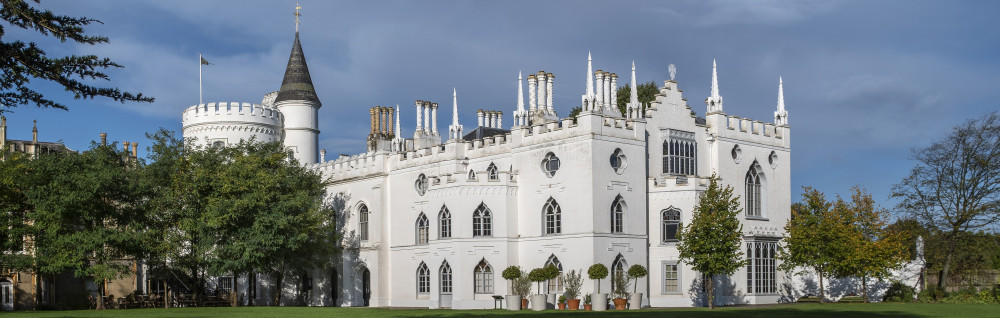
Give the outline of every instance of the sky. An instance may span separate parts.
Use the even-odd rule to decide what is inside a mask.
[[[593,53],[594,68],[627,75],[634,60],[639,82],[669,80],[668,64],[676,64],[678,86],[700,117],[705,113],[713,59],[718,62],[720,89],[726,113],[773,123],[779,75],[783,80],[791,133],[792,201],[799,201],[802,186],[812,186],[830,195],[846,194],[851,185],[863,185],[881,205],[892,209],[891,188],[912,169],[911,150],[948,135],[953,127],[998,109],[1000,73],[1000,24],[994,21],[1000,2],[993,1],[545,1],[337,1],[301,0],[300,38],[320,101],[320,146],[332,156],[365,152],[369,107],[401,105],[403,135],[411,135],[415,126],[414,99],[441,103],[438,126],[445,131],[450,122],[452,88],[457,89],[460,120],[467,129],[476,125],[475,109],[503,110],[505,126],[513,123],[518,71],[528,74],[542,70],[556,74],[554,100],[556,113],[565,117],[585,90],[587,52]],[[53,84],[35,81],[30,86],[69,106],[69,111],[23,106],[6,113],[9,139],[30,139],[32,120],[37,120],[40,141],[61,141],[74,150],[85,149],[105,131],[113,141],[138,141],[142,157],[150,143],[145,134],[161,127],[181,133],[181,111],[198,103],[198,53],[212,64],[204,67],[204,102],[261,102],[262,96],[279,88],[294,37],[294,1],[44,0],[37,6],[63,15],[94,17],[104,23],[88,26],[87,33],[110,37],[110,43],[92,46],[64,43],[4,24],[3,41],[36,41],[49,55],[94,54],[111,58],[125,68],[110,70],[111,81],[87,82],[156,97],[153,103],[119,103],[107,99],[77,100]]]

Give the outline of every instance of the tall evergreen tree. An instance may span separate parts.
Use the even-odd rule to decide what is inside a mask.
[[[731,275],[738,269],[746,264],[741,247],[742,241],[742,225],[738,218],[741,210],[738,198],[733,196],[733,189],[729,186],[721,188],[718,183],[718,178],[713,174],[708,188],[701,194],[698,203],[695,207],[691,223],[687,225],[678,233],[680,257],[694,269],[702,274],[709,309],[714,308],[714,278],[721,275]]]
[[[31,104],[44,108],[68,109],[65,105],[47,97],[28,86],[32,79],[54,82],[73,94],[74,99],[92,99],[96,97],[107,97],[119,102],[135,101],[142,102],[152,102],[153,98],[120,90],[116,88],[92,86],[86,82],[94,79],[109,80],[106,69],[123,67],[108,58],[102,58],[95,55],[74,55],[62,57],[50,57],[34,42],[26,43],[20,40],[10,40],[2,25],[0,25],[0,67],[3,71],[0,77],[0,114],[16,107]],[[102,23],[97,20],[85,17],[73,17],[58,15],[48,10],[41,10],[22,0],[1,0],[0,17],[10,26],[37,32],[45,36],[51,36],[64,43],[68,40],[81,44],[95,45],[109,42],[108,37],[87,35],[84,28],[92,23]],[[37,4],[41,0],[32,0]]]

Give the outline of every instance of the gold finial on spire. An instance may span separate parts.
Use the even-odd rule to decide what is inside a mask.
[[[294,12],[295,18],[296,32],[298,32],[299,22],[299,17],[301,16],[300,9],[301,11],[301,7],[297,1],[296,5],[295,10],[296,8],[295,14]]]

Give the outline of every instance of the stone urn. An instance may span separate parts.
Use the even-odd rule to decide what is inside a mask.
[[[522,297],[518,295],[506,295],[506,309],[509,310],[515,311],[523,309],[522,308]]]
[[[629,309],[636,310],[641,309],[643,293],[631,293],[630,295],[629,293],[628,303]]]
[[[592,295],[592,307],[593,311],[606,311],[608,302],[608,295],[605,293],[598,293]]]
[[[537,311],[541,311],[546,309],[547,301],[547,295],[542,294],[530,295],[530,305],[532,310]]]

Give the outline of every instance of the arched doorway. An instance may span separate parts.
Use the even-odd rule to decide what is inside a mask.
[[[366,267],[362,269],[362,292],[363,306],[367,307],[370,306],[371,290],[371,281],[370,272]]]
[[[452,270],[450,266],[447,261],[444,261],[440,268],[439,273],[440,282],[439,295],[439,306],[443,308],[451,308],[452,304],[452,285],[453,281]]]
[[[332,302],[332,306],[336,307],[340,306],[339,300],[340,286],[338,282],[339,280],[338,272],[335,268],[331,270],[330,278],[330,282],[329,282],[331,290],[330,294]]]
[[[11,281],[6,279],[0,279],[0,310],[7,311],[13,311],[13,285]]]

